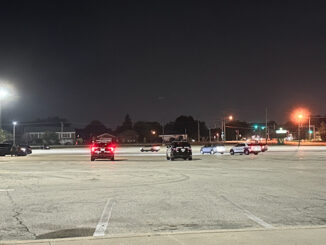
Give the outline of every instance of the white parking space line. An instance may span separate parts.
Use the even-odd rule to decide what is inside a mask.
[[[97,225],[94,233],[93,236],[104,236],[107,229],[112,212],[114,201],[113,201],[110,199],[108,199],[103,211],[100,219]]]
[[[251,213],[251,212],[243,208],[236,204],[235,203],[224,196],[222,195],[221,197],[232,204],[234,206],[243,212],[247,217],[261,226],[268,229],[273,229],[274,227],[274,226],[270,224],[265,222],[265,221]]]
[[[5,192],[14,191],[14,189],[0,189],[0,192]]]

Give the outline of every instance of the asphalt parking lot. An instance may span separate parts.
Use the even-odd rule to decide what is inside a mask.
[[[257,155],[198,155],[199,147],[194,147],[194,161],[166,161],[163,148],[159,153],[140,153],[138,148],[119,148],[115,161],[99,161],[91,162],[87,149],[38,150],[28,157],[0,157],[0,236],[0,240],[35,239],[83,236],[100,236],[114,234],[129,234],[249,228],[264,228],[326,225],[326,147],[271,147],[269,152]]]

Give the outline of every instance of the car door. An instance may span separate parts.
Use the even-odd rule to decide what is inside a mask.
[[[240,144],[236,144],[233,149],[234,152],[237,153],[238,153],[240,148]]]

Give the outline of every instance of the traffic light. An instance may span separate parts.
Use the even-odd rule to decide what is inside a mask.
[[[256,123],[254,126],[254,129],[258,129],[258,125]]]
[[[263,130],[267,127],[264,126],[262,126],[261,129]]]

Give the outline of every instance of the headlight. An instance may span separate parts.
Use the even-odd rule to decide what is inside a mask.
[[[20,150],[25,152],[26,150],[26,148],[20,148]]]

